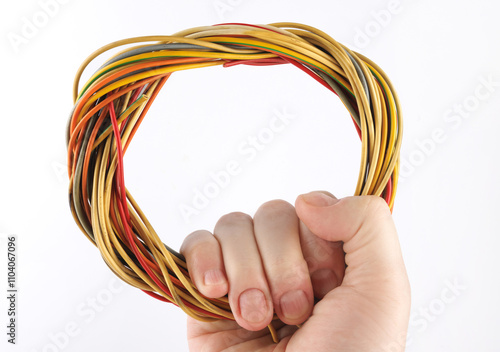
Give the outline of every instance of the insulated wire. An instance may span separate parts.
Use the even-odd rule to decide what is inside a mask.
[[[162,242],[140,207],[125,186],[123,157],[135,134],[153,102],[172,73],[177,71],[214,66],[230,67],[241,64],[259,66],[291,64],[300,69],[338,96],[348,111],[361,141],[360,171],[354,195],[374,195],[383,197],[392,211],[396,192],[399,172],[399,157],[402,140],[402,114],[398,97],[387,75],[373,62],[361,54],[352,51],[318,29],[301,24],[285,22],[268,25],[225,24],[187,29],[171,36],[150,36],[125,39],[104,46],[89,56],[78,69],[73,86],[74,105],[67,126],[67,140],[70,208],[77,225],[92,243],[97,246],[108,267],[125,282],[160,300],[177,305],[193,318],[203,321],[214,321],[220,319],[234,320],[227,298],[210,299],[201,295],[191,280],[183,256]],[[103,53],[124,46],[129,46],[110,58],[80,87],[80,80],[87,65]],[[276,332],[271,323],[269,327],[273,340],[278,341]]]

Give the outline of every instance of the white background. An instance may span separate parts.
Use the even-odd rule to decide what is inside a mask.
[[[226,22],[269,23],[280,21],[295,21],[315,26],[379,64],[392,80],[400,96],[404,114],[403,170],[394,212],[412,288],[412,313],[407,351],[500,351],[499,276],[499,151],[500,67],[498,3],[491,0],[459,1],[404,0],[356,1],[205,0],[201,1],[67,1],[55,7],[43,6],[50,0],[3,1],[1,11],[0,102],[0,287],[0,351],[186,351],[185,316],[180,309],[153,299],[115,279],[92,244],[79,231],[70,214],[67,199],[65,125],[72,106],[72,81],[79,64],[95,49],[110,42],[132,36],[173,33],[191,27]],[[239,210],[252,214],[262,202],[279,197],[293,203],[298,194],[322,188],[342,197],[353,193],[359,166],[360,146],[348,114],[338,99],[303,73],[290,66],[258,68],[246,67],[201,69],[173,74],[147,116],[125,159],[126,183],[164,241],[177,250],[187,234],[202,227],[210,230],[223,213]],[[19,258],[18,345],[12,346],[6,342],[6,237],[10,234],[18,235]],[[203,188],[210,180],[210,173],[221,171],[229,160],[238,162],[242,170],[201,212],[185,221],[178,207],[191,204],[194,190]],[[294,116],[289,125],[249,162],[237,147],[264,129],[277,111]],[[27,34],[27,23],[39,24]]]

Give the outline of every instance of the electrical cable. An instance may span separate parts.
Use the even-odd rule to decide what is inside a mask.
[[[189,316],[202,321],[212,321],[220,319],[234,320],[227,298],[210,299],[201,295],[191,280],[183,256],[162,242],[143,212],[125,186],[123,156],[152,104],[171,74],[178,71],[220,65],[227,68],[240,64],[256,66],[291,64],[300,69],[338,96],[347,109],[361,140],[361,161],[355,195],[374,195],[383,197],[392,211],[397,188],[400,150],[402,139],[402,115],[399,100],[392,84],[385,73],[373,62],[361,54],[352,51],[318,29],[301,24],[284,22],[267,25],[255,25],[234,23],[191,28],[170,36],[150,36],[125,39],[106,45],[89,56],[78,69],[73,86],[74,106],[67,125],[67,140],[70,208],[77,225],[93,244],[97,246],[106,264],[122,280],[156,298],[180,306]],[[80,80],[87,65],[106,51],[124,46],[129,46],[106,61],[80,89]],[[269,328],[274,341],[278,341],[276,332],[271,323]]]

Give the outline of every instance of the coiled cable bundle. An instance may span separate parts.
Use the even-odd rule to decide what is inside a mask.
[[[164,244],[125,186],[123,156],[156,97],[173,72],[190,69],[220,65],[227,67],[241,64],[258,66],[284,64],[291,64],[305,72],[339,97],[349,112],[361,140],[361,162],[355,195],[376,195],[384,198],[392,210],[396,191],[399,165],[399,152],[402,140],[402,117],[399,101],[391,83],[383,71],[369,59],[349,49],[318,29],[297,23],[277,23],[269,25],[226,24],[188,29],[171,36],[151,36],[126,39],[106,45],[89,56],[79,68],[74,85],[74,107],[68,123],[67,135],[70,208],[75,220],[82,231],[98,248],[110,269],[124,281],[163,301],[173,303],[198,320],[234,319],[227,298],[210,299],[201,295],[191,281],[184,258],[178,253]],[[125,45],[130,45],[103,64],[79,90],[79,81],[86,66],[103,52]],[[274,329],[269,325],[275,339]]]

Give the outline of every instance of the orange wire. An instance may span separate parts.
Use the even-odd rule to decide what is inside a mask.
[[[67,148],[73,152],[68,154],[68,174],[74,174],[74,167],[70,168],[74,160],[78,160],[75,155],[77,151],[74,147],[74,139],[80,136],[80,132],[87,125],[82,123],[82,121],[87,120],[103,107],[107,105],[111,101],[141,85],[136,83],[115,93],[93,108],[88,112],[78,121],[78,118],[74,118],[75,116],[79,116],[82,112],[83,107],[85,103],[94,93],[107,84],[119,77],[128,73],[153,66],[157,66],[161,63],[169,64],[171,65],[175,64],[199,62],[209,61],[213,61],[213,59],[200,58],[182,58],[178,59],[173,59],[149,62],[146,62],[121,69],[106,77],[93,86],[89,88],[79,100],[72,115],[73,117],[70,124],[70,135],[71,137]],[[145,84],[155,80],[166,75],[172,74],[170,73],[155,76],[139,81]],[[73,158],[69,155],[72,154]]]

